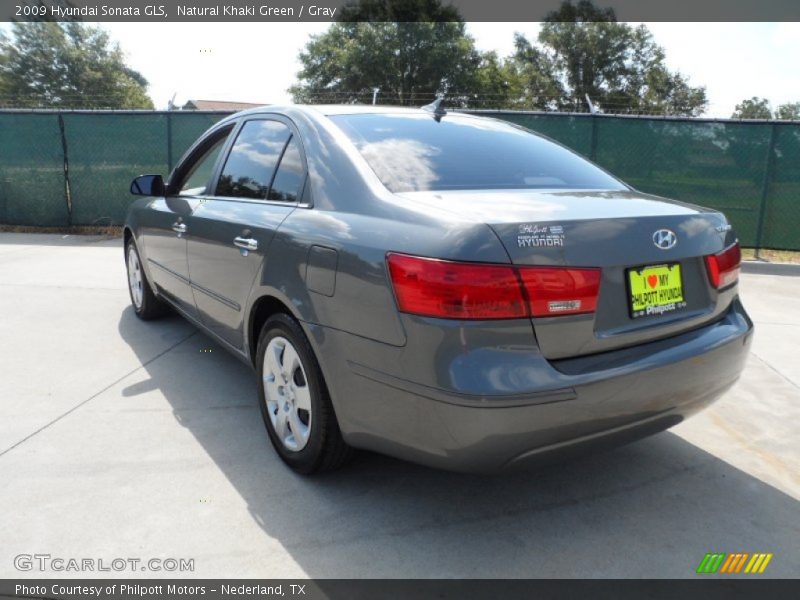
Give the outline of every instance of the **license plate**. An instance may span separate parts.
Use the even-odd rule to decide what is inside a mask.
[[[684,299],[680,265],[676,263],[630,269],[628,273],[630,296],[629,300],[631,315],[634,318],[663,315],[683,308],[687,305]]]

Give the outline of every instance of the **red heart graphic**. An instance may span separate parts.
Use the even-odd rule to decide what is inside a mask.
[[[658,280],[657,276],[655,275],[651,275],[647,277],[647,281],[651,288],[655,288],[657,284]]]

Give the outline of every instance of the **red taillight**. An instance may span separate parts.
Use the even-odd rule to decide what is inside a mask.
[[[507,266],[461,263],[389,253],[387,260],[400,311],[425,316],[459,319],[496,319],[525,317],[528,313],[517,276],[513,268]]]
[[[741,258],[741,251],[739,242],[738,241],[718,254],[706,256],[705,258],[710,281],[713,287],[719,289],[727,287],[737,282],[740,268]]]
[[[532,267],[518,269],[528,297],[532,316],[552,316],[595,312],[600,282],[600,269],[544,268]]]
[[[536,316],[551,316],[591,312],[595,311],[600,277],[600,269],[575,269],[552,267],[518,267],[472,263],[463,263],[391,253],[386,258],[400,311],[425,316],[456,319],[506,319]]]

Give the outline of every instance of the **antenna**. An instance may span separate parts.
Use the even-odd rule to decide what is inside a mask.
[[[444,95],[438,95],[436,99],[431,103],[420,108],[421,109],[432,113],[436,121],[439,122],[443,116],[444,116],[448,113],[444,108]]]

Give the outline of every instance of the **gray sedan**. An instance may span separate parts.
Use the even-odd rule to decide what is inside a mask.
[[[561,145],[507,122],[448,112],[437,104],[421,109],[344,106],[263,108],[234,115],[216,124],[191,147],[168,178],[148,174],[133,181],[130,192],[141,196],[131,205],[125,226],[125,253],[132,307],[141,319],[152,319],[172,308],[257,371],[261,412],[273,447],[289,467],[306,474],[343,465],[354,448],[365,448],[440,468],[487,471],[631,440],[668,428],[715,400],[738,379],[750,346],[752,326],[738,296],[739,244],[725,217],[717,211],[640,193]]]

